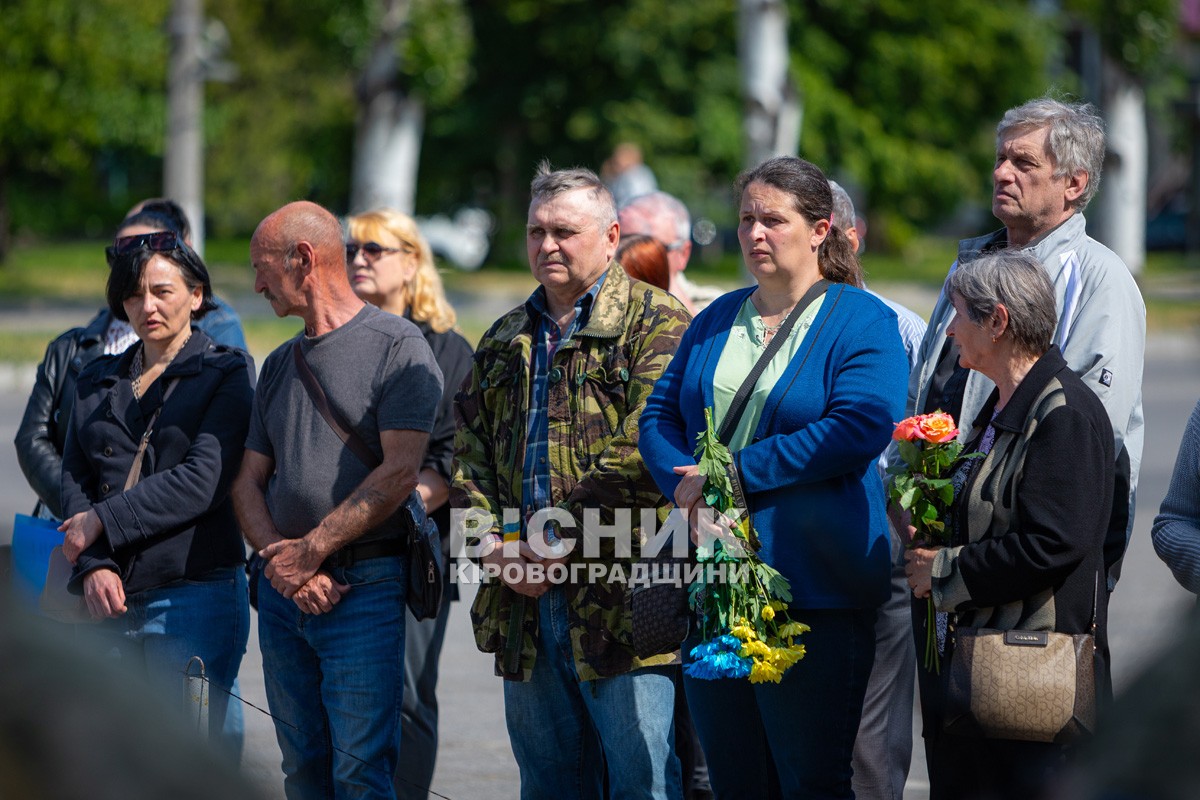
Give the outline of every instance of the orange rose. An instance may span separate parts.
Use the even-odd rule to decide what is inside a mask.
[[[959,432],[952,416],[943,412],[939,412],[925,415],[918,420],[916,426],[921,437],[933,443],[944,443],[952,441],[957,437]]]
[[[919,427],[922,417],[918,416],[913,416],[895,424],[895,428],[892,438],[899,441],[913,441],[926,438],[923,434]]]

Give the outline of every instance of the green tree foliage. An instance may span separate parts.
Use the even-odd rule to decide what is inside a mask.
[[[134,191],[145,187],[145,176],[156,171],[162,151],[166,42],[162,31],[168,5],[162,0],[6,0],[0,13],[0,252],[10,230],[47,231],[66,225],[98,232],[114,225]]]
[[[727,0],[695,0],[687,3],[635,0],[620,4],[573,0],[511,0],[476,3],[472,9],[475,34],[475,78],[458,104],[428,118],[417,206],[441,210],[463,202],[485,203],[499,213],[499,233],[516,239],[523,227],[529,181],[536,163],[546,157],[556,166],[585,165],[597,169],[618,141],[639,142],[664,188],[701,207],[716,188],[721,209],[728,209],[728,182],[740,160],[740,123],[733,4]]]
[[[514,0],[477,4],[473,10],[477,35],[476,78],[461,103],[429,123],[419,203],[441,207],[468,200],[491,202],[501,213],[501,231],[520,231],[528,180],[535,162],[546,156],[556,165],[581,163],[597,168],[618,141],[640,143],[663,188],[682,197],[697,212],[730,224],[734,216],[729,186],[741,163],[741,109],[736,52],[736,9],[732,0],[700,0],[688,4],[641,0],[616,5],[577,0]],[[887,244],[901,245],[914,231],[935,224],[964,202],[984,200],[994,152],[993,127],[1005,108],[1046,91],[1046,64],[1055,57],[1053,20],[1037,17],[1024,0],[1004,0],[982,5],[972,0],[929,0],[917,4],[895,0],[819,1],[789,4],[794,71],[804,104],[801,154],[865,190],[876,233],[884,232]]]
[[[1066,11],[1076,14],[1097,30],[1105,52],[1120,63],[1130,74],[1140,78],[1149,78],[1162,68],[1177,34],[1179,6],[1178,0],[1066,0],[1064,7]]]
[[[994,159],[994,128],[1004,110],[1047,91],[1046,67],[1056,57],[1054,20],[1037,15],[1024,0],[978,3],[973,0],[928,0],[918,4],[899,0],[869,0],[859,3],[820,0],[808,3],[792,20],[794,63],[805,100],[805,119],[801,142],[801,155],[864,188],[876,244],[901,247],[913,232],[934,225],[966,201],[983,201],[990,190],[990,167]]]
[[[240,77],[230,84],[209,86],[208,98],[209,163],[206,197],[213,228],[218,234],[247,231],[271,210],[290,200],[306,198],[343,210],[349,195],[356,108],[355,83],[368,54],[381,6],[374,0],[270,0],[260,3],[244,3],[239,0],[210,0],[207,13],[228,25],[232,42],[229,58],[238,65]],[[433,114],[457,101],[471,74],[472,37],[470,21],[460,0],[413,0],[409,15],[409,35],[401,46],[400,62],[409,90],[422,96]]]

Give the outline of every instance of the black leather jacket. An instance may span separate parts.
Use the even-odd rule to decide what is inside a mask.
[[[105,333],[110,320],[110,311],[103,310],[85,326],[68,330],[51,342],[37,372],[36,380],[15,438],[18,461],[29,483],[38,496],[40,503],[57,518],[63,518],[60,495],[62,454],[65,444],[67,427],[74,401],[76,379],[83,368],[103,354]]]

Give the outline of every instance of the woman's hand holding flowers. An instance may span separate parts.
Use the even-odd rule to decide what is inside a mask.
[[[940,547],[929,548],[917,547],[905,551],[905,573],[914,596],[919,599],[931,597],[932,562]]]

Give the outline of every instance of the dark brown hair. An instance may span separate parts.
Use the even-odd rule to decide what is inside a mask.
[[[738,176],[735,185],[739,199],[750,183],[762,183],[784,192],[792,197],[794,209],[812,226],[821,220],[831,221],[833,210],[833,199],[828,180],[821,170],[810,162],[796,157],[782,156],[767,160],[754,169],[745,171]],[[832,282],[848,284],[859,287],[863,285],[861,266],[852,246],[842,230],[836,226],[831,225],[829,232],[818,250],[818,266],[823,277]]]
[[[106,298],[111,312],[119,320],[129,322],[123,306],[124,301],[135,294],[140,287],[142,275],[148,262],[156,256],[161,256],[178,268],[189,291],[198,287],[202,288],[202,303],[191,315],[193,320],[198,320],[216,307],[213,296],[210,277],[204,261],[191,247],[180,241],[175,249],[168,251],[154,251],[144,247],[117,256],[111,267],[106,289]]]
[[[666,248],[654,238],[644,235],[629,235],[621,238],[616,253],[616,259],[631,278],[643,281],[664,290],[669,289],[669,271]]]

